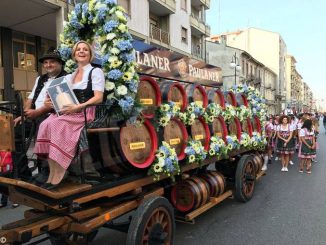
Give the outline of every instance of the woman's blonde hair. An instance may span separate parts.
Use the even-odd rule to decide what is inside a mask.
[[[82,40],[80,41],[79,41],[76,43],[75,44],[73,47],[72,51],[72,55],[71,55],[73,60],[76,61],[75,58],[75,54],[77,50],[78,45],[82,43],[83,43],[88,46],[90,53],[90,58],[89,62],[91,62],[94,58],[94,52],[91,45],[87,42]]]

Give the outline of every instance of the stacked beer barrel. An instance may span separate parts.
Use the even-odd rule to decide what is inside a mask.
[[[223,175],[215,171],[211,171],[196,177],[198,176],[193,176],[183,181],[178,183],[172,188],[171,193],[171,201],[174,206],[178,211],[183,212],[188,212],[194,210],[207,203],[210,199],[210,197],[217,197],[224,193],[226,184]]]
[[[109,132],[100,134],[99,141],[101,148],[101,158],[104,165],[108,167],[110,171],[120,173],[127,173],[134,169],[147,169],[155,159],[155,153],[162,141],[167,142],[171,147],[175,149],[179,160],[183,160],[186,156],[184,152],[187,142],[190,137],[201,142],[205,150],[209,149],[211,135],[219,136],[225,140],[227,135],[235,135],[240,139],[242,131],[247,132],[251,137],[252,129],[252,121],[254,125],[254,130],[261,130],[258,118],[247,118],[242,124],[237,117],[227,124],[223,117],[219,116],[215,118],[212,124],[208,125],[202,117],[196,118],[194,122],[191,126],[185,126],[181,120],[176,117],[171,119],[167,126],[159,128],[158,133],[154,127],[156,110],[162,103],[173,102],[180,106],[181,111],[185,110],[188,104],[193,102],[205,108],[209,103],[215,103],[220,105],[224,109],[227,103],[236,107],[241,105],[248,106],[248,102],[245,95],[241,94],[236,95],[232,92],[228,92],[224,93],[217,89],[206,87],[196,83],[186,83],[164,80],[147,76],[141,76],[138,91],[137,98],[143,105],[142,117],[146,119],[142,125],[137,125],[127,124],[120,126],[120,131],[117,133]]]

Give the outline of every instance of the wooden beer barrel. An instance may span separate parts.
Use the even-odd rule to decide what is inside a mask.
[[[242,93],[238,93],[236,96],[237,106],[241,107],[240,106],[242,105],[246,107],[250,106],[249,105],[247,98],[247,96],[246,95]]]
[[[209,149],[210,141],[210,131],[208,126],[204,119],[202,117],[198,117],[200,118],[195,119],[194,123],[189,127],[188,128],[188,133],[192,138],[192,139],[201,141],[202,145],[206,151],[207,150]]]
[[[227,126],[225,122],[223,117],[221,116],[217,116],[219,117],[214,118],[213,124],[209,125],[210,132],[212,136],[217,136],[221,138],[225,141],[228,134]]]
[[[137,168],[146,168],[150,166],[153,161],[155,157],[155,152],[158,147],[158,140],[157,135],[154,128],[151,123],[146,119],[142,125],[138,125],[128,124],[124,127],[121,128],[120,133],[120,140],[123,154],[130,164]]]
[[[201,176],[202,179],[208,183],[209,187],[209,196],[212,197],[216,197],[224,193],[226,185],[224,177],[221,173],[214,171],[210,171]]]
[[[259,154],[254,154],[253,157],[253,161],[255,166],[256,174],[258,174],[260,172],[263,165],[263,159],[261,155]]]
[[[230,104],[231,105],[236,107],[237,106],[237,102],[236,97],[234,93],[230,91],[229,91],[227,92],[226,92],[224,96],[225,98],[226,103]]]
[[[151,77],[147,76],[141,76],[140,81],[138,88],[137,96],[140,102],[144,107],[142,111],[143,116],[146,118],[152,118],[154,117],[156,108],[161,105],[161,94],[160,89],[156,81],[156,80]]]
[[[195,209],[203,205],[208,202],[209,196],[209,186],[205,181],[200,178],[196,177],[191,177],[182,182],[179,183],[174,186],[171,191],[171,201],[176,209],[182,212],[187,212]]]
[[[248,118],[244,119],[241,123],[242,132],[243,132],[247,133],[251,138],[252,136],[252,127],[251,120]]]
[[[177,118],[172,118],[168,124],[168,125],[163,128],[160,132],[160,139],[164,140],[166,142],[173,148],[174,148],[178,157],[178,160],[182,160],[184,159],[186,155],[184,151],[186,147],[188,138],[188,135],[187,130],[184,124]]]
[[[219,105],[224,109],[225,107],[225,102],[223,93],[220,90],[216,89],[210,89],[209,91],[208,89],[207,95],[209,104],[210,103],[215,103]]]
[[[236,135],[237,137],[239,141],[241,137],[241,125],[240,121],[236,116],[235,118],[231,120],[231,121],[228,125],[228,134],[231,135]]]
[[[182,112],[183,111],[184,111],[187,106],[187,96],[183,86],[180,83],[176,82],[168,81],[164,81],[166,82],[162,82],[159,84],[161,92],[162,100],[164,102],[170,102],[170,101],[174,102],[180,106]]]
[[[262,133],[262,129],[260,121],[258,117],[256,116],[254,116],[252,120],[252,128],[253,132],[255,132]]]
[[[185,86],[185,90],[187,95],[188,101],[188,103],[194,102],[198,104],[203,106],[205,108],[208,104],[208,100],[207,95],[205,90],[201,85],[194,83],[192,84],[188,84]]]

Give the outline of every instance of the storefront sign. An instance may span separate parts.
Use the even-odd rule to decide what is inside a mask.
[[[138,72],[174,80],[178,80],[192,82],[199,82],[204,85],[220,86],[222,85],[221,72],[221,68],[210,65],[202,61],[191,58],[169,50],[152,46],[139,41],[134,41],[134,47],[136,50],[136,61],[139,65],[139,69]]]

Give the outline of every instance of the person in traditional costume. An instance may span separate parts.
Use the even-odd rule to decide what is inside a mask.
[[[301,129],[299,133],[300,141],[300,146],[299,153],[298,155],[301,161],[300,162],[299,172],[303,174],[304,166],[306,166],[306,170],[309,175],[311,172],[311,159],[316,157],[316,149],[315,134],[313,128],[312,122],[310,119],[306,119],[308,120],[305,120]]]
[[[84,113],[86,109],[86,117],[88,122],[94,120],[95,112],[95,107],[86,107],[89,105],[100,104],[103,100],[103,95],[105,83],[105,79],[103,71],[99,68],[92,67],[91,62],[94,55],[90,44],[84,41],[79,41],[74,46],[72,50],[72,57],[78,66],[75,72],[65,77],[64,81],[66,81],[77,97],[79,104],[73,104],[66,106],[60,111],[60,115],[52,113],[40,126],[34,150],[34,152],[40,156],[44,156],[48,159],[50,170],[50,174],[46,183],[43,187],[47,189],[53,189],[61,182],[76,153],[81,131],[84,127],[85,122]],[[48,107],[54,107],[49,98],[45,103]]]
[[[264,163],[262,167],[263,172],[264,171],[267,170],[267,165],[268,163],[271,164],[271,160],[273,148],[273,144],[274,138],[273,139],[274,129],[273,120],[274,120],[271,116],[267,122],[266,120],[265,129],[266,136],[267,142],[267,144],[264,155]]]
[[[277,128],[277,151],[278,153],[281,157],[282,167],[281,171],[284,172],[288,172],[289,156],[289,155],[294,153],[294,148],[291,143],[292,136],[293,134],[293,130],[289,123],[289,119],[287,115],[282,115],[279,119],[279,124]]]

